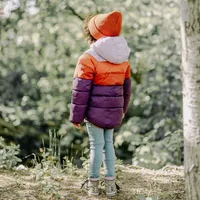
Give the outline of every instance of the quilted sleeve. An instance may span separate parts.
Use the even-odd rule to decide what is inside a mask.
[[[72,87],[72,96],[70,108],[70,115],[69,120],[73,123],[79,124],[84,120],[89,98],[90,96],[90,91],[94,75],[94,65],[91,59],[87,54],[85,55],[83,54],[79,59],[76,66]]]
[[[129,65],[126,72],[125,77],[125,78],[123,86],[124,94],[124,113],[128,112],[127,111],[128,105],[130,100],[131,92],[131,85],[130,70],[130,65]]]

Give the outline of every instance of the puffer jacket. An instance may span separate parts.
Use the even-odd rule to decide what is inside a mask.
[[[123,113],[126,113],[130,97],[131,91],[130,66],[128,59],[130,52],[126,40],[121,35],[116,37],[104,37],[98,40],[90,46],[90,49],[83,53],[79,58],[74,74],[72,94],[72,100],[70,110],[70,121],[73,123],[80,124],[85,119],[98,127],[110,129],[121,125]]]

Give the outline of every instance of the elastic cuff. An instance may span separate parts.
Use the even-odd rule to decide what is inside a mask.
[[[105,180],[115,180],[115,177],[104,177]]]
[[[87,178],[91,181],[98,181],[100,179],[98,178]]]

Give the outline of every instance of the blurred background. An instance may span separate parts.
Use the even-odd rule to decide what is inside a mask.
[[[24,158],[31,153],[39,154],[41,146],[48,146],[49,131],[57,132],[61,147],[61,156],[75,157],[74,162],[80,166],[80,157],[88,153],[88,138],[83,124],[81,131],[74,128],[68,120],[71,95],[71,87],[74,71],[78,57],[89,47],[83,36],[82,29],[82,23],[85,16],[89,14],[105,13],[115,10],[121,11],[123,15],[123,28],[122,35],[127,39],[131,52],[130,58],[132,83],[132,95],[127,113],[121,127],[115,129],[115,145],[117,157],[125,163],[156,169],[160,168],[168,164],[181,165],[183,161],[183,139],[181,109],[182,105],[182,95],[180,65],[179,10],[177,0],[92,0],[85,1],[81,0],[64,0],[60,1],[52,0],[5,0],[0,2],[4,9],[4,13],[0,21],[0,130],[0,134],[5,140],[7,144],[13,143],[20,146],[20,156],[25,164],[28,160]]]

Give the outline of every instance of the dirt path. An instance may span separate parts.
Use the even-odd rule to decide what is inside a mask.
[[[0,200],[45,200],[50,199],[73,200],[107,200],[103,188],[101,188],[101,195],[97,198],[91,197],[89,198],[85,192],[80,189],[81,183],[85,180],[86,172],[82,170],[78,170],[72,173],[68,171],[68,174],[51,171],[44,171],[41,176],[39,171],[32,170],[22,171],[16,171],[0,170]],[[154,171],[141,168],[137,168],[132,166],[120,166],[119,180],[117,181],[121,188],[121,190],[117,196],[112,199],[119,200],[185,200],[184,184],[183,169],[180,167],[166,167],[161,170]]]

